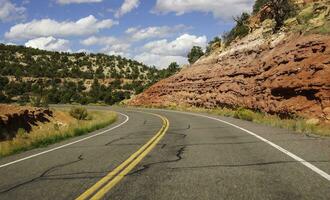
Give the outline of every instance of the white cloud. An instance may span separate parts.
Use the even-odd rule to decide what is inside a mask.
[[[110,55],[119,55],[125,57],[131,57],[131,54],[129,53],[131,45],[127,43],[119,42],[115,44],[110,45],[112,44],[106,45],[103,49],[102,47],[101,52],[103,52]]]
[[[61,39],[57,39],[53,37],[39,37],[41,38],[32,39],[25,43],[25,46],[35,48],[52,51],[60,51],[64,52],[71,51],[69,47],[70,46],[70,42],[67,40]]]
[[[110,49],[110,50],[120,52],[118,51],[122,52],[127,51],[130,47],[132,45],[125,43],[117,43],[119,44],[110,45],[104,48],[103,49],[103,50]]]
[[[159,40],[150,42],[144,45],[143,49],[148,52],[154,54],[158,55],[171,56],[179,56],[186,57],[188,53],[194,45],[195,46],[201,46],[199,47],[205,48],[207,44],[207,37],[205,36],[201,36],[199,37],[194,35],[184,34],[172,41],[168,41],[167,39]]]
[[[137,55],[133,58],[148,65],[154,65],[160,68],[166,68],[172,62],[176,62],[181,65],[183,64],[187,64],[187,55],[193,46],[200,46],[203,48],[205,48],[207,44],[207,36],[201,36],[199,37],[194,35],[184,34],[172,41],[169,41],[165,39],[161,40],[153,41],[148,43],[143,46],[143,53]]]
[[[163,38],[172,35],[176,33],[185,31],[186,30],[190,28],[186,26],[181,24],[182,25],[177,25],[173,27],[167,26],[155,26],[139,29],[141,28],[134,27],[128,28],[125,32],[125,33],[130,35],[130,38],[137,41],[146,39],[155,38]]]
[[[118,51],[111,50],[107,52],[104,52],[109,55],[114,55],[123,57],[128,58],[132,57],[130,56],[132,55],[126,52]]]
[[[122,40],[118,39],[114,37],[108,36],[100,37],[92,36],[80,42],[80,43],[86,46],[92,46],[94,45],[103,46],[101,50],[100,51],[106,54],[113,55],[118,55],[128,57],[130,57],[130,53],[129,53],[131,45],[131,44]]]
[[[16,5],[12,3],[8,0],[0,0],[0,21],[5,22],[20,19],[24,19],[25,17],[26,8],[17,6]]]
[[[164,14],[172,12],[177,13],[175,14],[180,15],[191,12],[196,11],[207,13],[212,13],[214,17],[224,19],[229,19],[234,16],[238,15],[244,11],[250,11],[255,0],[157,0],[156,5],[153,12],[158,13],[164,13]]]
[[[124,0],[124,2],[119,10],[115,13],[115,17],[119,18],[120,17],[130,12],[134,9],[138,7],[140,3],[140,1],[138,0]]]
[[[66,21],[60,22],[50,19],[34,20],[30,22],[18,24],[10,28],[10,31],[5,33],[5,37],[8,39],[30,39],[38,37],[46,37],[50,36],[57,37],[78,36],[89,35],[96,33],[103,29],[108,29],[115,25],[119,23],[110,19],[100,20],[97,19],[92,15],[89,16],[81,19],[77,21]]]
[[[85,53],[89,54],[91,51],[86,49],[80,49],[75,52],[80,53]]]
[[[73,4],[88,3],[98,3],[104,1],[102,0],[57,0],[56,2],[59,4],[65,5],[66,4]]]
[[[117,38],[109,36],[105,37],[100,37],[92,36],[88,38],[81,41],[81,45],[82,44],[86,46],[99,45],[110,45],[114,44],[118,42]]]
[[[135,56],[134,59],[150,66],[155,66],[158,68],[167,68],[169,64],[173,62],[177,62],[179,65],[186,64],[187,64],[187,59],[186,57],[178,56],[163,56],[146,52]]]

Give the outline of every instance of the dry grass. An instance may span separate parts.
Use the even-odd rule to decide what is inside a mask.
[[[65,139],[85,134],[107,126],[116,121],[117,117],[116,113],[109,111],[89,111],[90,120],[77,120],[71,117],[68,110],[62,110],[56,109],[54,113],[54,119],[51,120],[51,122],[44,124],[39,124],[39,126],[33,128],[33,129],[29,134],[20,129],[19,132],[13,140],[0,142],[0,157],[6,156],[20,152],[35,148],[42,147],[61,141]]]
[[[309,124],[306,119],[301,118],[297,117],[288,119],[283,119],[276,115],[271,115],[266,113],[258,112],[247,109],[241,108],[236,110],[232,109],[224,108],[216,108],[210,109],[193,107],[183,106],[176,106],[172,106],[164,107],[153,107],[156,108],[162,108],[166,109],[184,111],[193,112],[214,114],[222,116],[231,117],[266,125],[273,127],[283,128],[294,131],[298,133],[306,134],[310,134],[322,136],[330,136],[330,125],[322,123],[318,124]]]

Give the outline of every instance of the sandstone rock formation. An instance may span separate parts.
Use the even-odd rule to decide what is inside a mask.
[[[322,35],[311,35],[303,36],[295,34],[278,36],[272,40],[263,40],[249,41],[246,45],[240,44],[223,53],[203,58],[192,66],[169,78],[159,82],[130,101],[130,105],[152,105],[156,106],[185,105],[203,107],[244,107],[283,116],[298,115],[308,118],[316,118],[330,122],[330,36]]]
[[[28,132],[32,130],[32,126],[37,126],[37,123],[40,122],[44,123],[45,122],[49,122],[49,121],[48,117],[52,116],[53,112],[49,109],[35,108],[27,106],[17,106],[2,104],[0,104],[0,141],[13,138],[17,132],[18,129],[21,128]]]

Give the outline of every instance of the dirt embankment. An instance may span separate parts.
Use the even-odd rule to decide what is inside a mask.
[[[30,132],[34,126],[36,126],[40,123],[45,123],[50,121],[49,118],[53,117],[53,113],[50,109],[35,108],[27,106],[17,106],[2,104],[0,104],[0,141],[9,139],[14,138],[19,128],[23,128],[26,132]]]
[[[154,105],[158,106],[179,105],[205,107],[209,108],[214,107],[244,107],[284,116],[293,115],[299,115],[308,118],[318,118],[330,122],[330,36],[322,35],[309,35],[305,36],[295,35],[280,37],[272,41],[266,41],[253,45],[253,42],[241,46],[217,55],[213,55],[200,60],[192,66],[169,78],[159,82],[129,102],[130,105]]]

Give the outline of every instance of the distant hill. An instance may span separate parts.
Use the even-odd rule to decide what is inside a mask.
[[[168,69],[159,70],[154,67],[149,67],[139,62],[119,56],[100,54],[72,53],[61,53],[30,48],[22,46],[17,46],[0,44],[0,102],[17,102],[21,103],[32,102],[37,104],[44,103],[80,103],[82,104],[104,102],[102,103],[113,104],[141,92],[147,87],[161,79],[169,76],[173,74],[173,69],[171,73]]]

